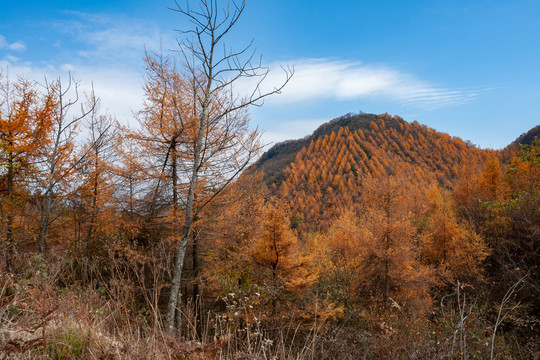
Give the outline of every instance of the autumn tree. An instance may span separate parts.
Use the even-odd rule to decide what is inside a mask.
[[[457,173],[454,187],[453,197],[458,215],[465,218],[470,221],[473,221],[479,217],[478,210],[479,187],[478,186],[481,176],[481,169],[480,169],[468,159],[464,159],[458,166],[457,164],[455,172]]]
[[[367,251],[376,244],[371,242],[373,238],[369,236],[365,227],[360,227],[359,217],[356,211],[350,208],[344,208],[337,217],[333,219],[331,226],[328,231],[317,234],[309,238],[309,248],[310,256],[314,257],[313,262],[318,275],[317,289],[320,294],[333,302],[347,306],[351,305],[366,298],[364,289],[360,284],[371,275],[363,274],[361,267],[367,256]]]
[[[141,227],[141,218],[144,212],[143,209],[144,205],[142,200],[147,189],[144,184],[147,179],[144,162],[140,155],[143,151],[140,142],[137,142],[133,137],[125,136],[118,136],[115,142],[116,163],[113,169],[114,176],[121,185],[116,188],[115,197],[117,199],[120,213],[121,226],[124,236],[128,241],[133,242]],[[127,133],[132,133],[128,129]]]
[[[497,273],[512,282],[527,274],[533,279],[538,279],[540,275],[539,253],[540,248],[540,140],[536,139],[529,145],[522,145],[520,151],[512,160],[503,181],[509,190],[509,196],[498,205],[505,210],[503,214],[507,219],[506,223],[508,224],[505,234],[494,242],[494,250],[493,259],[498,269]],[[539,310],[537,299],[540,293],[540,285],[535,280],[527,283],[528,289],[527,296],[534,309]]]
[[[104,232],[112,232],[111,225],[115,216],[113,203],[113,167],[117,134],[114,121],[110,116],[99,114],[99,101],[91,100],[96,103],[88,115],[86,124],[88,136],[83,145],[82,151],[84,155],[77,167],[74,180],[78,185],[71,196],[74,205],[78,228],[76,242],[78,246],[83,270],[83,282],[86,283],[88,279],[88,267],[90,260],[91,250],[94,246],[98,237],[103,236]]]
[[[483,270],[483,262],[489,253],[487,245],[480,235],[474,231],[474,227],[466,220],[460,221],[455,212],[455,207],[451,200],[450,194],[444,191],[436,184],[432,184],[426,194],[428,206],[426,210],[427,214],[426,228],[424,229],[423,246],[423,258],[431,265],[435,267],[439,280],[447,284],[455,284],[458,280],[462,283],[476,281],[481,278]]]
[[[264,216],[265,192],[261,187],[262,173],[253,173],[248,170],[216,199],[211,205],[206,208],[201,216],[206,222],[202,236],[205,241],[205,251],[211,260],[204,269],[205,276],[210,279],[209,286],[213,285],[221,291],[234,292],[252,283],[252,245],[259,236],[261,229],[261,220]]]
[[[189,157],[186,150],[193,142],[193,99],[188,98],[190,92],[189,85],[177,70],[174,57],[165,57],[161,54],[153,54],[147,53],[145,57],[146,76],[144,88],[145,95],[144,108],[138,113],[139,128],[127,135],[138,143],[139,157],[146,160],[145,171],[153,184],[152,197],[148,213],[153,214],[161,208],[171,206],[173,222],[175,222],[179,206],[180,178],[179,180],[181,163]],[[178,230],[173,228],[173,232]]]
[[[15,228],[15,218],[16,208],[24,207],[24,203],[28,201],[28,184],[34,168],[33,164],[37,157],[38,140],[46,137],[50,130],[50,117],[52,106],[50,99],[40,94],[36,88],[36,84],[23,78],[18,78],[17,82],[11,82],[9,78],[0,73],[0,193],[2,201],[0,207],[3,229],[2,243],[5,255],[6,267],[9,272],[12,268],[11,257],[15,244],[14,234]]]
[[[190,91],[188,97],[193,121],[194,137],[188,152],[189,156],[184,166],[186,170],[186,195],[184,201],[184,218],[180,244],[177,251],[165,325],[166,329],[170,334],[173,330],[186,247],[191,234],[193,221],[199,211],[224,189],[250,162],[255,154],[259,151],[258,132],[249,130],[247,108],[252,105],[260,104],[266,96],[280,92],[292,74],[286,71],[286,80],[282,85],[268,92],[261,91],[261,82],[266,76],[269,70],[254,62],[254,55],[251,51],[251,44],[239,50],[228,49],[224,44],[225,40],[243,12],[246,3],[230,1],[223,7],[219,5],[217,0],[203,0],[194,2],[177,2],[173,10],[180,13],[192,26],[181,31],[185,38],[178,41],[183,75]],[[233,85],[242,79],[255,79],[256,83],[251,93],[246,96],[233,94]],[[195,204],[195,194],[200,183],[200,178],[204,178],[208,187],[213,189],[212,193],[205,199]]]
[[[431,272],[419,262],[419,249],[416,245],[417,241],[416,232],[412,224],[411,214],[408,210],[407,193],[407,181],[403,174],[394,174],[390,161],[386,165],[385,174],[368,179],[365,184],[364,197],[364,210],[358,221],[358,227],[366,229],[360,233],[362,237],[360,244],[365,244],[359,270],[358,286],[376,299],[386,307],[392,305],[395,301],[410,308],[424,309],[429,303],[428,291],[432,280]]]
[[[307,270],[307,260],[303,255],[296,235],[290,228],[290,221],[287,217],[283,202],[272,199],[265,205],[262,216],[263,221],[259,236],[251,247],[252,258],[256,266],[258,277],[271,297],[272,312],[276,312],[279,296],[285,290],[291,290],[305,286],[312,281]]]

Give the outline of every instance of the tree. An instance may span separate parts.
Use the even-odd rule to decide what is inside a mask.
[[[147,53],[145,57],[146,73],[146,80],[144,88],[145,96],[144,109],[137,115],[140,126],[138,130],[128,135],[139,143],[140,156],[147,159],[146,172],[156,182],[149,211],[152,215],[157,209],[158,195],[169,192],[172,194],[172,199],[168,201],[172,208],[173,222],[176,222],[176,217],[179,204],[179,169],[181,161],[180,156],[188,158],[187,145],[193,143],[193,113],[194,107],[188,98],[190,92],[188,83],[176,69],[174,58],[170,57],[165,57],[161,54],[151,54]],[[166,187],[167,191],[162,190]]]
[[[252,262],[252,245],[257,238],[260,231],[266,193],[261,189],[262,173],[253,173],[248,169],[227,189],[223,193],[212,205],[207,207],[201,217],[209,224],[205,226],[203,236],[205,240],[205,246],[204,250],[212,260],[204,269],[207,276],[215,279],[215,283],[220,285],[227,293],[234,292],[250,283],[250,266]]]
[[[253,244],[252,251],[252,258],[258,269],[259,276],[263,281],[269,278],[270,282],[265,284],[267,290],[270,294],[273,314],[276,310],[277,306],[278,296],[282,289],[292,289],[309,284],[311,280],[306,271],[306,260],[301,255],[297,237],[289,226],[290,222],[285,215],[285,204],[274,199],[270,199],[263,211],[263,223],[260,236]]]
[[[88,266],[90,255],[90,250],[98,233],[112,222],[112,213],[105,216],[105,210],[111,210],[112,206],[105,206],[113,198],[112,179],[112,167],[115,141],[117,134],[112,117],[99,114],[99,103],[95,100],[95,104],[88,117],[88,137],[83,145],[84,158],[81,162],[77,173],[79,177],[80,185],[76,191],[75,197],[78,197],[83,213],[79,215],[79,219],[85,219],[85,234],[81,236],[82,250],[83,281],[86,285],[88,279]]]
[[[428,208],[427,209],[428,215],[426,223],[426,233],[423,252],[423,257],[430,265],[434,266],[439,277],[445,284],[453,284],[457,281],[461,282],[478,280],[482,273],[482,263],[489,253],[488,248],[481,237],[474,231],[472,225],[464,221],[459,222],[455,212],[455,207],[451,200],[450,195],[443,192],[437,184],[432,184],[427,193]]]
[[[509,197],[503,201],[501,205],[505,209],[504,216],[508,218],[508,224],[507,233],[493,244],[494,252],[493,257],[503,277],[511,281],[515,281],[526,274],[530,274],[532,280],[540,278],[540,259],[539,255],[540,249],[540,141],[536,139],[529,145],[522,145],[520,150],[511,163],[504,180],[510,191]],[[537,300],[540,293],[540,286],[537,281],[528,281],[526,295],[527,301],[534,305],[531,313],[537,312],[540,308]]]
[[[118,199],[122,214],[121,219],[121,226],[125,237],[132,243],[141,227],[141,212],[142,203],[141,199],[144,192],[144,168],[140,156],[141,152],[140,145],[133,137],[119,136],[115,144],[115,150],[118,156],[117,163],[113,170],[118,183],[123,184],[123,186],[117,187],[115,193],[117,199]]]
[[[430,300],[428,293],[429,286],[432,281],[430,271],[419,262],[419,250],[416,244],[417,240],[414,228],[411,223],[410,201],[407,192],[409,186],[403,174],[394,174],[391,164],[387,163],[384,175],[366,179],[364,194],[364,209],[357,226],[366,229],[360,233],[364,238],[359,243],[366,244],[360,263],[360,273],[357,280],[360,288],[382,300],[382,304],[387,307],[393,304],[393,300],[400,301],[410,308],[424,309]]]
[[[41,134],[36,138],[38,143],[37,155],[39,164],[37,165],[39,170],[37,185],[39,190],[38,199],[40,210],[40,227],[38,239],[39,254],[43,255],[46,249],[46,239],[49,227],[55,219],[51,217],[52,211],[60,198],[61,190],[67,191],[69,187],[68,181],[79,163],[84,159],[85,154],[75,155],[75,139],[79,122],[93,111],[96,105],[97,99],[92,92],[89,97],[86,107],[81,104],[81,114],[75,114],[71,113],[73,107],[80,103],[78,87],[80,87],[70,74],[67,83],[63,83],[60,78],[51,83],[45,84],[46,97],[51,107],[49,122],[50,130],[47,134]],[[65,189],[60,189],[63,184]]]
[[[3,194],[0,209],[5,219],[5,258],[7,271],[12,271],[11,256],[14,249],[15,212],[17,205],[25,202],[22,196],[26,190],[24,184],[28,182],[32,171],[39,139],[47,136],[51,129],[49,121],[52,108],[50,98],[40,96],[34,83],[21,77],[14,83],[0,73],[0,189]]]
[[[184,204],[184,223],[182,228],[180,245],[177,249],[170,295],[165,322],[166,331],[173,332],[175,315],[177,311],[178,297],[187,242],[191,234],[193,221],[199,211],[224,189],[250,162],[260,149],[258,132],[248,130],[249,120],[246,109],[252,105],[261,105],[264,98],[272,94],[279,93],[291,77],[292,71],[286,70],[284,83],[271,91],[265,92],[261,90],[261,84],[270,70],[254,62],[254,53],[251,49],[251,44],[237,51],[224,47],[225,39],[237,22],[244,10],[245,2],[228,1],[226,7],[219,6],[217,0],[199,0],[194,7],[192,1],[175,2],[174,11],[182,15],[192,25],[189,29],[179,31],[186,37],[179,42],[179,51],[183,67],[182,75],[189,86],[190,93],[186,97],[194,102],[185,105],[191,108],[194,140],[184,167],[187,171],[187,194]],[[251,93],[245,97],[233,93],[233,85],[243,79],[255,79],[256,83]],[[195,194],[200,184],[200,177],[205,178],[206,185],[214,190],[208,196],[195,204]]]

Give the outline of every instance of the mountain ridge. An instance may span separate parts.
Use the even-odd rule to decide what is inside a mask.
[[[472,146],[470,142],[466,142],[458,138],[437,131],[415,121],[410,123],[397,116],[391,116],[388,114],[381,114],[379,115],[367,113],[349,113],[333,119],[319,126],[312,134],[299,139],[289,140],[277,143],[269,149],[252,165],[251,169],[257,171],[263,171],[264,182],[268,185],[279,185],[283,180],[283,172],[290,164],[294,162],[296,156],[304,147],[308,147],[311,141],[331,135],[332,132],[338,133],[341,128],[347,128],[352,132],[368,130],[382,118],[384,118],[384,128],[388,130],[394,130],[399,133],[403,131],[403,127],[411,125],[418,126],[425,130],[435,131],[439,134],[443,134],[452,139],[458,139],[469,147]]]
[[[439,131],[428,127],[415,121],[409,122],[398,116],[391,117],[387,114],[353,113],[349,113],[333,119],[323,124],[310,134],[302,138],[283,141],[275,144],[269,149],[252,165],[251,169],[258,171],[263,171],[264,182],[268,185],[279,185],[283,180],[283,173],[288,166],[294,162],[296,156],[304,147],[308,147],[311,141],[316,140],[332,133],[333,132],[337,133],[340,128],[346,127],[352,132],[369,129],[372,122],[377,122],[381,117],[385,117],[385,128],[394,129],[399,132],[404,124],[417,125],[423,128],[428,129],[446,137],[463,142],[468,147],[475,147],[471,142]],[[499,152],[503,161],[508,161],[520,149],[519,144],[531,144],[535,137],[540,137],[540,124],[521,135],[515,140],[503,149],[499,150],[487,149],[482,150]]]
[[[348,126],[352,130],[357,130],[365,126],[366,128],[373,121],[377,120],[378,115],[374,114],[362,113],[355,114],[349,113],[333,119],[319,126],[311,135],[307,135],[303,138],[287,140],[275,144],[269,149],[252,165],[252,169],[256,171],[263,171],[264,182],[268,184],[279,184],[283,180],[282,175],[283,170],[291,163],[293,162],[296,155],[304,147],[309,144],[311,140],[330,134],[333,131],[337,132],[340,127]]]

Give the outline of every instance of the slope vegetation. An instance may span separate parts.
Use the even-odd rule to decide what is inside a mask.
[[[380,177],[386,174],[398,174],[411,182],[426,184],[436,182],[446,187],[452,187],[453,181],[462,171],[463,165],[472,170],[481,167],[487,158],[496,156],[496,152],[489,150],[482,150],[469,145],[460,139],[419,124],[417,122],[409,123],[397,116],[364,114],[341,117],[323,125],[309,137],[276,145],[266,153],[256,165],[258,169],[263,169],[266,182],[275,184],[274,190],[290,204],[292,212],[308,223],[317,224],[324,227],[325,220],[332,217],[338,207],[351,206],[358,202],[364,180],[368,177]]]

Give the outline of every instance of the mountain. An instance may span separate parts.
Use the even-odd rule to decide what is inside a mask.
[[[263,179],[274,194],[287,202],[292,216],[298,216],[307,227],[314,226],[323,227],[342,207],[349,208],[361,201],[362,189],[367,178],[383,180],[389,175],[400,177],[401,181],[419,189],[428,187],[432,183],[437,183],[447,188],[453,188],[457,178],[470,177],[482,170],[488,159],[507,160],[517,153],[520,144],[530,144],[540,131],[540,125],[521,136],[504,150],[479,149],[470,143],[415,122],[409,123],[398,116],[366,114],[347,114],[322,125],[309,136],[298,140],[292,140],[277,144],[267,151],[252,167],[257,171],[263,170]]]
[[[264,182],[278,186],[289,176],[286,170],[299,160],[305,163],[311,156],[310,163],[321,163],[315,160],[323,156],[336,156],[342,151],[341,158],[346,155],[347,160],[352,161],[351,167],[359,176],[381,172],[383,158],[391,157],[395,162],[419,167],[442,182],[451,180],[455,175],[455,167],[459,165],[464,156],[470,158],[473,162],[485,157],[489,150],[480,150],[460,139],[427,127],[416,122],[410,123],[397,116],[368,114],[347,114],[322,125],[309,136],[298,140],[291,140],[276,144],[264,154],[253,166],[256,171],[263,171]],[[337,164],[336,159],[326,160],[326,166]],[[336,169],[328,168],[324,171],[335,173]],[[316,171],[323,171],[318,166]],[[339,137],[336,143],[335,136]]]
[[[514,144],[531,145],[535,138],[540,138],[540,125],[538,125],[533,128],[528,131],[528,132],[524,133],[517,138],[512,144]]]
[[[527,132],[522,134],[514,141],[502,150],[501,151],[503,161],[508,162],[520,149],[520,145],[531,145],[535,139],[540,139],[540,124],[531,129]]]
[[[377,115],[361,113],[356,115],[348,114],[330,121],[322,125],[310,135],[298,140],[289,140],[282,142],[276,144],[263,154],[259,160],[253,165],[253,169],[257,171],[263,171],[263,178],[266,184],[280,184],[283,179],[283,170],[293,162],[297,153],[310,144],[311,141],[325,135],[329,135],[332,131],[337,132],[339,128],[347,126],[351,129],[357,130],[367,127],[373,121],[377,120]]]

